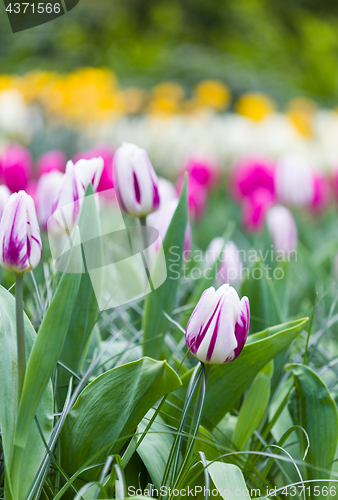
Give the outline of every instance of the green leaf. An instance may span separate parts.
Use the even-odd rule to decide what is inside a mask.
[[[81,363],[87,343],[89,337],[98,318],[99,309],[92,284],[90,278],[89,273],[87,272],[81,274],[81,281],[80,285],[69,323],[67,333],[60,358],[63,363],[75,372],[78,373],[81,367]],[[101,227],[100,220],[93,189],[90,183],[87,188],[77,223],[80,232],[81,242],[91,240],[90,254],[85,256],[86,259],[95,260],[94,267],[98,268],[99,264],[103,262]],[[59,399],[59,406],[62,406],[67,391],[67,387],[71,374],[65,369],[60,367],[58,371],[58,385],[63,388],[58,392],[61,396]],[[88,268],[92,267],[90,262],[86,262]]]
[[[250,385],[257,374],[269,361],[273,359],[281,352],[299,335],[306,325],[308,318],[304,318],[280,325],[275,326],[250,336],[240,356],[232,362],[226,364],[213,366],[210,373],[206,394],[204,409],[204,424],[208,429],[212,425],[216,425],[233,406],[239,398]],[[165,413],[176,418],[180,418],[184,389],[169,397],[171,404],[165,404]],[[191,377],[192,369],[182,377],[183,386],[186,387]]]
[[[224,500],[232,500],[235,498],[241,500],[250,499],[250,495],[240,468],[235,465],[215,461],[217,462],[208,462],[208,471],[216,489],[218,489],[221,496]]]
[[[123,365],[106,372],[97,378],[82,391],[75,404],[66,419],[61,437],[62,447],[62,465],[67,470],[75,472],[91,459],[95,463],[103,462],[108,454],[120,453],[129,436],[134,433],[137,426],[144,416],[160,397],[178,388],[181,384],[179,377],[165,361],[156,361],[145,357],[140,360]],[[95,468],[81,475],[90,480],[96,480],[99,476],[99,468]],[[104,451],[97,456],[100,450]]]
[[[60,355],[77,295],[81,279],[81,274],[77,273],[69,273],[65,272],[63,275],[42,323],[28,361],[24,384],[20,403],[14,440],[14,444],[18,447],[23,448],[26,443],[29,429],[36,413],[39,404],[55,368]],[[69,262],[73,264],[72,268],[82,261],[80,246],[77,244],[79,241],[78,236],[75,240]]]
[[[259,331],[263,328],[268,327],[275,324],[281,320],[278,311],[272,279],[267,276],[267,270],[260,259],[250,268],[249,272],[242,281],[241,290],[242,296],[246,295],[249,299],[250,303],[250,333]]]
[[[163,243],[163,247],[166,260],[167,273],[167,277],[164,283],[159,287],[148,295],[145,302],[143,321],[144,355],[157,359],[161,358],[163,342],[166,331],[168,320],[163,313],[166,312],[170,317],[175,304],[177,291],[181,274],[185,234],[187,222],[187,181],[185,180],[181,193],[178,205],[165,236]]]
[[[295,424],[303,427],[306,431],[310,440],[310,447],[305,461],[316,467],[330,471],[332,467],[337,447],[338,431],[338,417],[336,405],[326,385],[323,381],[312,369],[305,365],[293,363],[286,365],[285,369],[291,371],[294,377],[296,398],[295,402],[296,406],[292,412],[292,404],[290,407],[291,413]],[[307,468],[308,479],[325,479],[329,478],[329,472],[322,472],[311,468]],[[301,440],[303,451],[306,449],[307,443],[302,435]]]
[[[32,421],[28,430],[28,436],[26,445],[19,455],[14,452],[14,436],[17,417],[18,396],[17,383],[18,376],[17,371],[17,359],[15,305],[15,299],[7,290],[0,286],[0,402],[0,426],[2,434],[2,445],[4,456],[6,475],[6,490],[10,491],[10,483],[12,487],[12,494],[7,498],[25,499],[45,451],[45,447],[38,430],[36,423]],[[51,381],[46,387],[36,411],[36,415],[45,439],[48,443],[53,425],[53,395]],[[28,358],[36,338],[35,330],[26,315],[24,315],[24,323],[26,346],[26,357]],[[10,476],[10,471],[15,457],[16,469],[24,468],[21,475],[19,486]]]
[[[240,410],[233,438],[234,445],[240,450],[245,449],[248,441],[254,432],[258,427],[265,413],[268,406],[270,395],[270,385],[273,372],[273,361],[270,361],[257,375],[251,385],[246,395]]]
[[[159,489],[161,485],[161,481],[164,473],[170,452],[174,439],[174,437],[170,429],[162,418],[158,415],[156,418],[149,431],[137,449],[137,452],[145,465],[154,484],[155,488]],[[138,427],[139,432],[143,433],[153,415],[154,410],[150,410],[145,417],[140,423]]]

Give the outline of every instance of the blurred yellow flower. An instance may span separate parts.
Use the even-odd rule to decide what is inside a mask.
[[[124,106],[125,112],[128,114],[138,114],[144,111],[145,106],[147,99],[147,92],[142,89],[131,87],[123,90]]]
[[[317,107],[315,103],[310,99],[301,97],[293,99],[289,102],[287,107],[286,114],[288,116],[292,123],[300,134],[306,137],[311,137],[313,133],[313,121],[314,117]]]
[[[260,93],[246,93],[241,96],[237,101],[236,106],[236,111],[240,114],[246,117],[256,121],[261,121],[267,117],[275,111],[275,107],[273,102],[267,95]]]
[[[218,111],[222,111],[226,109],[230,104],[231,94],[229,88],[225,84],[218,80],[204,80],[197,85],[194,90],[194,94],[197,100],[201,106],[209,107]]]

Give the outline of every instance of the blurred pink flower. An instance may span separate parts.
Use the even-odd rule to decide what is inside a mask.
[[[67,160],[65,153],[62,150],[56,149],[55,150],[51,150],[43,154],[38,158],[37,163],[38,172],[39,176],[52,171],[56,170],[64,173]]]
[[[13,143],[6,149],[3,160],[3,172],[5,183],[12,192],[16,192],[26,189],[32,168],[32,157],[30,151],[26,148],[18,144]]]
[[[35,202],[36,201],[38,219],[43,229],[46,230],[47,228],[47,222],[53,211],[53,206],[54,200],[58,192],[60,186],[63,179],[63,175],[60,171],[56,170],[52,170],[52,171],[42,174],[37,182]]]
[[[187,191],[188,205],[188,209],[190,217],[194,220],[199,219],[204,215],[206,207],[207,201],[207,191],[206,187],[202,185],[192,178],[188,176],[188,187]],[[177,181],[177,186],[178,192],[180,192],[183,184],[184,176],[183,176]]]
[[[233,197],[239,201],[248,196],[252,196],[253,192],[260,188],[263,188],[268,191],[271,195],[275,194],[274,176],[275,172],[275,165],[267,160],[251,158],[247,158],[240,161],[235,165],[233,170],[230,184]]]
[[[242,209],[242,222],[245,229],[252,232],[257,232],[261,230],[264,225],[265,219],[266,214],[268,209],[273,205],[275,200],[274,196],[268,189],[262,188],[258,188],[253,192],[251,196],[246,197],[243,202]]]
[[[219,177],[219,171],[218,167],[214,162],[200,158],[194,157],[190,157],[183,171],[187,171],[189,175],[189,179],[192,179],[201,185],[208,189],[214,187]]]
[[[104,165],[97,191],[98,190],[100,192],[114,188],[113,179],[113,165],[114,149],[107,145],[100,145],[102,146],[97,146],[85,151],[77,153],[73,158],[74,163],[81,159],[89,159],[99,157],[103,158]]]
[[[323,174],[317,173],[313,173],[313,195],[311,203],[311,208],[315,211],[320,211],[326,208],[330,201],[330,185],[328,179]]]

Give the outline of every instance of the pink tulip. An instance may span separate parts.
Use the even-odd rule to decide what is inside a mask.
[[[65,171],[65,167],[67,159],[65,153],[61,150],[55,149],[57,150],[51,150],[45,153],[38,158],[37,164],[39,176],[52,171],[55,170],[59,171],[63,173]]]
[[[188,161],[184,169],[189,175],[189,179],[192,179],[201,185],[208,189],[214,187],[219,177],[219,170],[216,164],[211,161],[197,158],[198,157],[191,157]]]
[[[188,179],[188,187],[187,191],[188,207],[190,217],[194,220],[198,220],[204,215],[206,207],[207,201],[207,189],[199,183],[190,177]],[[177,181],[177,186],[178,192],[180,192],[183,184],[184,177],[182,177]]]
[[[7,186],[12,192],[15,192],[26,189],[32,168],[32,156],[28,149],[18,144],[11,144],[6,151],[3,160],[3,169],[4,179]]]
[[[313,195],[311,203],[311,208],[315,211],[321,211],[326,208],[330,201],[330,187],[328,179],[323,175],[319,173],[315,173],[313,176]]]
[[[252,195],[245,198],[242,207],[242,222],[245,229],[252,232],[258,232],[263,228],[265,220],[266,213],[269,208],[273,205],[274,201],[274,197],[270,191],[264,188],[260,188],[252,193]]]
[[[275,194],[274,176],[275,166],[270,162],[266,160],[262,160],[251,158],[246,159],[242,160],[235,165],[232,175],[231,182],[231,190],[234,198],[240,201],[244,198],[253,194],[253,192],[262,187],[273,195]]]

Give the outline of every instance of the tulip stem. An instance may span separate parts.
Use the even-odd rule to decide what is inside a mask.
[[[25,376],[26,366],[25,337],[24,330],[23,301],[23,275],[16,275],[15,293],[16,303],[16,319],[17,341],[17,352],[18,374],[18,403],[20,403],[24,380]]]
[[[149,269],[148,258],[148,247],[149,243],[147,231],[146,218],[145,216],[141,216],[143,217],[139,217],[139,219],[141,227],[143,242],[144,250],[141,254],[142,256],[143,262],[151,290],[152,291],[154,291],[154,289]]]

